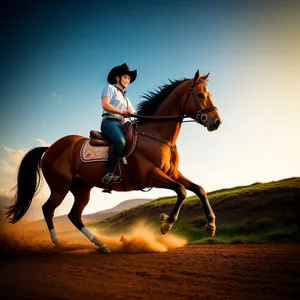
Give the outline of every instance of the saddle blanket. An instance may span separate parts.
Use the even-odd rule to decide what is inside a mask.
[[[97,146],[95,147],[90,145],[89,140],[91,139],[87,139],[83,144],[81,148],[80,155],[81,160],[85,162],[96,162],[103,161],[101,162],[107,161],[109,152],[109,146]]]

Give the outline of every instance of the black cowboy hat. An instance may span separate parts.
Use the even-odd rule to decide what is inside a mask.
[[[108,75],[108,77],[107,79],[110,84],[116,84],[116,80],[115,77],[118,76],[125,74],[129,75],[130,77],[130,83],[133,83],[137,76],[137,70],[135,70],[131,71],[125,62],[124,64],[117,66],[112,69],[111,70]]]

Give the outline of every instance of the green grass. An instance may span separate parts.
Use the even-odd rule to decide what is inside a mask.
[[[187,238],[190,243],[254,243],[281,242],[300,242],[300,233],[299,218],[286,217],[281,219],[263,218],[255,220],[250,220],[238,223],[227,225],[222,225],[217,227],[216,236],[214,237],[207,237],[203,229],[204,229],[205,220],[201,218],[188,221],[178,221],[173,227],[172,232],[184,237]]]
[[[171,232],[185,238],[191,243],[255,243],[278,242],[300,242],[300,222],[299,213],[295,212],[297,216],[293,217],[284,216],[280,218],[279,217],[254,219],[247,220],[238,223],[217,225],[216,237],[208,238],[203,230],[206,223],[204,216],[191,219],[179,219],[174,225]],[[300,182],[300,177],[295,177],[267,183],[257,183],[247,186],[240,186],[216,191],[208,193],[209,200],[213,208],[225,201],[230,200],[238,205],[242,205],[239,198],[247,195],[246,199],[254,199],[249,197],[260,195],[262,199],[267,198],[269,194],[271,200],[274,195],[280,195],[280,192],[291,191],[297,191],[299,194]],[[157,212],[170,211],[173,207],[176,201],[177,197],[163,197],[147,203],[122,212],[119,214],[97,222],[92,222],[88,224],[104,232],[111,232],[120,230],[124,230],[133,224],[136,220],[144,217],[151,216],[155,211],[155,219],[158,215]],[[199,206],[199,200],[197,196],[192,196],[185,199],[184,206],[187,209],[192,209]],[[161,224],[152,218],[153,225],[158,231]],[[290,201],[296,201],[295,196],[291,196]]]
[[[289,190],[297,188],[298,190],[300,187],[300,177],[292,177],[294,178],[289,178],[277,181],[270,182],[266,183],[254,183],[250,185],[246,186],[239,186],[231,188],[215,191],[208,193],[208,197],[212,206],[216,206],[222,202],[233,198],[237,198],[241,196],[252,196],[256,194],[266,193],[273,192],[277,191],[278,192],[286,190]],[[189,201],[196,200],[197,198],[196,196],[192,196],[187,199]]]

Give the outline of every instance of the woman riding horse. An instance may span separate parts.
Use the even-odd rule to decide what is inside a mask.
[[[137,74],[137,70],[131,71],[125,63],[115,67],[109,72],[108,79],[109,85],[105,86],[102,92],[102,105],[103,109],[101,129],[102,132],[113,144],[104,172],[104,176],[101,182],[108,184],[120,182],[120,177],[114,174],[114,171],[125,146],[126,142],[124,134],[122,130],[122,125],[124,122],[124,118],[127,118],[131,114],[135,114],[135,111],[130,101],[126,95],[125,88],[131,83],[135,81]]]
[[[135,147],[127,159],[127,163],[130,167],[136,185],[132,185],[123,167],[123,185],[112,183],[112,189],[118,191],[131,190],[139,190],[148,187],[163,188],[173,190],[177,195],[177,200],[169,216],[161,213],[160,220],[162,221],[161,232],[166,235],[178,218],[181,206],[186,196],[186,189],[195,193],[201,201],[207,222],[205,229],[208,234],[213,236],[216,230],[215,217],[206,193],[202,187],[186,178],[178,169],[179,161],[179,155],[176,144],[184,117],[190,117],[210,131],[217,130],[222,122],[218,110],[213,104],[211,94],[207,87],[208,74],[201,77],[198,70],[193,78],[174,81],[160,88],[158,92],[146,96],[147,100],[139,104],[136,117],[138,117]],[[68,216],[72,223],[92,242],[97,246],[102,253],[110,253],[109,248],[85,227],[81,218],[83,210],[89,201],[91,189],[96,186],[103,189],[107,187],[99,177],[99,170],[104,172],[105,163],[100,161],[91,163],[81,160],[81,151],[88,138],[76,135],[70,135],[61,138],[49,147],[40,147],[33,149],[26,154],[19,167],[18,176],[17,191],[12,203],[7,212],[7,218],[13,223],[17,222],[24,216],[30,205],[33,197],[39,189],[41,168],[51,192],[50,196],[43,206],[44,217],[48,226],[52,242],[57,246],[59,242],[54,229],[53,220],[54,211],[61,203],[69,191],[74,195],[74,204]]]

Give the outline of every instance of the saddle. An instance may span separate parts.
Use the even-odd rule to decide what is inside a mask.
[[[130,170],[126,158],[130,157],[133,153],[135,149],[137,141],[137,132],[134,127],[134,125],[130,122],[126,122],[123,126],[123,131],[126,141],[125,148],[123,154],[124,157],[122,161],[125,169],[127,173],[131,186],[134,187],[135,183],[134,179]],[[100,131],[90,130],[90,140],[89,142],[91,146],[98,147],[109,147],[112,145],[111,141],[104,136]],[[102,192],[111,193],[112,188],[112,184],[107,184],[106,187]],[[122,175],[120,167],[120,161],[117,166],[117,171],[122,179]],[[123,188],[125,192],[127,189],[123,181]]]
[[[137,137],[133,124],[130,122],[126,122],[123,126],[123,132],[126,140],[126,144],[124,150],[124,156],[129,157],[134,151],[136,143]],[[99,131],[91,130],[90,133],[90,140],[89,142],[91,146],[102,147],[107,147],[112,145],[111,141],[107,138],[100,132]]]

